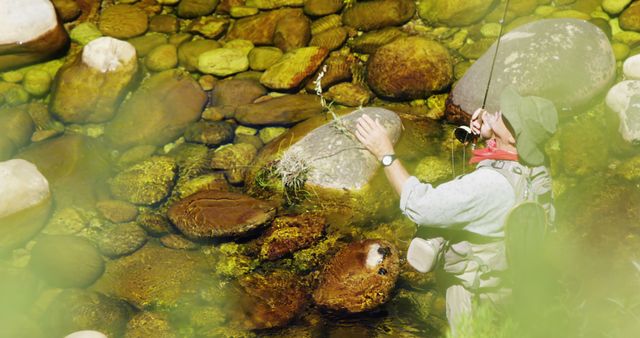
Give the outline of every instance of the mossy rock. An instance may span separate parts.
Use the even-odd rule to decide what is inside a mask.
[[[134,165],[126,169],[109,181],[110,188],[113,195],[118,198],[135,204],[150,205],[157,203],[167,197],[170,191],[173,186],[177,168],[175,161],[168,157],[154,157]]]
[[[212,74],[218,76],[223,77],[245,71],[249,68],[249,62],[246,54],[241,49],[224,48],[220,48],[207,51],[199,55],[198,60],[198,70],[206,74]]]
[[[149,337],[166,338],[173,338],[177,337],[177,333],[173,330],[166,314],[161,312],[148,312],[144,311],[137,314],[131,318],[127,324],[125,335],[128,338],[145,338]]]
[[[99,252],[91,242],[84,238],[74,236],[56,235],[49,235],[51,236],[42,237],[38,240],[32,250],[32,256],[30,262],[30,266],[36,274],[45,280],[51,285],[55,287],[67,288],[74,287],[85,287],[91,285],[103,274],[105,266],[104,261]]]
[[[149,26],[149,31],[169,34],[177,32],[179,27],[178,23],[178,19],[173,15],[169,14],[162,14],[154,16],[150,19]]]

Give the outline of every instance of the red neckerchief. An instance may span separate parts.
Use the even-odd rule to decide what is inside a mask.
[[[468,163],[472,164],[482,162],[480,161],[488,159],[497,160],[503,160],[518,161],[518,154],[516,153],[500,149],[497,149],[496,143],[497,142],[493,139],[486,141],[487,148],[473,150],[473,156]]]

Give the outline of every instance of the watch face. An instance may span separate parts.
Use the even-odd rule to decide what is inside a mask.
[[[391,164],[393,160],[393,157],[390,155],[384,155],[382,159],[382,164],[386,166],[387,166]]]

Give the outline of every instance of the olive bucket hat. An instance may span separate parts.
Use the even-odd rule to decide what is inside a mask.
[[[556,108],[552,102],[541,97],[531,96],[521,96],[513,86],[508,86],[502,91],[500,99],[500,107],[502,114],[510,124],[515,134],[517,151],[520,159],[530,165],[537,166],[544,164],[544,145],[549,138],[555,133],[558,122],[558,118]]]

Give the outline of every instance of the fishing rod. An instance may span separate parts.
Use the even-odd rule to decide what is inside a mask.
[[[499,22],[500,24],[500,28],[498,38],[496,45],[495,52],[493,56],[489,75],[487,84],[481,108],[484,109],[485,108],[492,79],[496,60],[500,44],[507,12],[509,7],[509,1],[511,0],[506,0],[505,7],[502,18]],[[465,145],[472,141],[472,149],[474,149],[476,145],[479,134],[474,133],[469,126],[458,126],[454,131],[454,135],[459,141]]]

